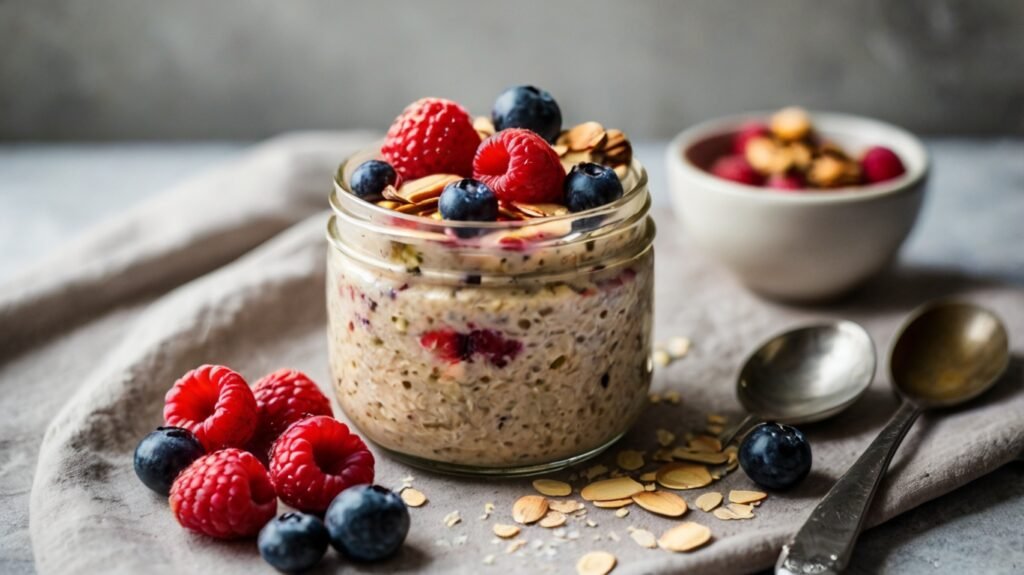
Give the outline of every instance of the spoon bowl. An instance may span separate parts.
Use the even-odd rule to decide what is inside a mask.
[[[968,303],[941,301],[928,304],[915,311],[901,328],[890,354],[890,370],[893,384],[903,401],[886,425],[858,459],[834,485],[810,515],[790,543],[784,546],[776,566],[776,575],[818,574],[829,575],[841,573],[847,565],[876,491],[897,449],[914,422],[924,410],[958,405],[972,399],[993,386],[1008,366],[1010,357],[1007,333],[1001,321],[990,311]]]
[[[749,357],[740,372],[737,382],[737,398],[748,413],[760,419],[789,424],[811,423],[836,415],[851,405],[867,390],[873,379],[877,362],[874,344],[869,334],[858,324],[848,321],[838,321],[795,328],[771,338]]]
[[[924,408],[952,406],[974,398],[989,388],[1007,368],[1010,360],[1007,332],[998,318],[986,309],[961,302],[936,302],[920,308],[907,321],[890,353],[890,370],[892,383],[904,398]]]

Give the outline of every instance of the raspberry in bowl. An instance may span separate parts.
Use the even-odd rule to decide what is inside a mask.
[[[330,364],[339,403],[362,434],[393,456],[413,465],[454,473],[512,476],[550,471],[596,455],[623,435],[644,408],[650,377],[654,233],[646,175],[622,132],[590,122],[563,129],[557,104],[545,91],[517,86],[498,97],[492,117],[473,119],[454,102],[416,101],[396,121],[385,141],[348,159],[339,169],[331,199],[327,287]],[[392,165],[398,178],[379,177],[380,189],[353,191],[353,174],[373,160]],[[466,124],[476,133],[476,147],[467,163]],[[451,134],[455,144],[445,147],[443,134]]]
[[[868,280],[889,264],[912,229],[923,201],[930,162],[922,142],[904,130],[877,120],[834,113],[807,113],[796,108],[779,112],[743,114],[704,122],[679,133],[666,150],[672,205],[688,236],[701,248],[720,262],[751,290],[772,299],[791,301],[822,301],[842,296]]]

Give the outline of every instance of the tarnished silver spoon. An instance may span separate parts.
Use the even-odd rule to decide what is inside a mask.
[[[800,327],[775,336],[764,343],[747,359],[737,378],[736,397],[748,413],[744,420],[724,433],[720,439],[725,446],[741,431],[758,421],[772,421],[789,424],[811,423],[836,415],[854,403],[870,387],[876,367],[875,347],[869,334],[858,324],[848,321],[838,321]]]
[[[923,410],[957,405],[974,398],[990,388],[1007,368],[1010,357],[1007,332],[998,317],[990,311],[972,304],[946,301],[931,303],[915,311],[904,325],[890,353],[891,380],[903,402],[889,422],[856,462],[836,483],[814,510],[791,542],[784,547],[776,566],[776,575],[835,574],[845,569],[875,493],[899,444]]]

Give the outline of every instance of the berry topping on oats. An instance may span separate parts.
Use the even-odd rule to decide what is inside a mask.
[[[621,198],[623,194],[623,187],[618,177],[612,169],[598,164],[586,162],[574,166],[565,181],[565,203],[570,212],[579,212],[602,206]]]
[[[511,128],[499,132],[484,141],[478,150],[473,163],[474,177],[488,185],[502,202],[552,203],[560,201],[565,173],[558,155],[545,140],[532,131],[516,128]]]
[[[492,190],[482,182],[471,179],[463,179],[448,184],[440,196],[438,207],[443,219],[458,221],[496,221],[498,214],[498,199]]]
[[[381,150],[383,156],[403,178],[414,179],[434,174],[444,173],[471,176],[473,158],[480,140],[469,115],[463,107],[453,101],[436,98],[424,98],[409,105],[390,127]]]
[[[527,85],[523,85],[510,88],[500,94],[493,105],[491,118],[495,129],[499,131],[509,128],[521,128],[528,129],[538,134],[550,143],[554,142],[561,130],[562,116],[559,106],[549,92]]]
[[[370,160],[360,165],[352,174],[351,183],[351,188],[354,194],[363,199],[383,199],[383,191],[389,186],[397,186],[397,174],[393,167],[386,162],[378,160]]]
[[[606,204],[615,189],[623,189],[637,181],[624,179],[631,175],[632,147],[624,133],[590,120],[563,130],[561,110],[549,93],[533,86],[523,85],[507,89],[497,97],[490,116],[471,120],[466,110],[451,100],[424,98],[408,106],[392,125],[381,148],[379,159],[371,157],[341,174],[350,194],[380,207],[413,216],[452,221],[511,221],[555,217]],[[571,208],[565,183],[566,175],[582,164],[596,164],[604,169],[585,168],[603,178],[617,178],[618,187],[610,182],[579,195],[574,192],[571,197],[577,200]],[[456,230],[450,235],[467,240],[482,235],[465,230]],[[454,182],[453,191],[442,202],[441,195]],[[394,225],[410,225],[408,220],[394,219]]]

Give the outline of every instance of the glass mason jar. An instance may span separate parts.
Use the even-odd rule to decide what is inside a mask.
[[[330,366],[337,397],[349,420],[369,439],[398,460],[433,470],[478,475],[525,475],[558,469],[598,454],[627,432],[646,405],[652,367],[649,359],[652,329],[654,224],[648,215],[650,200],[644,168],[634,160],[623,179],[625,194],[618,201],[584,213],[530,220],[498,222],[454,222],[407,215],[360,200],[347,189],[352,169],[375,154],[365,151],[340,166],[331,199],[333,213],[328,225],[327,305]]]

